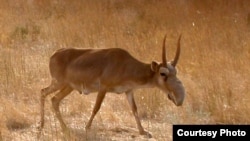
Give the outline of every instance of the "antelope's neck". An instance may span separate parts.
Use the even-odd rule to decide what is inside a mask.
[[[151,64],[143,64],[141,68],[138,68],[138,73],[137,73],[138,75],[137,76],[138,84],[144,86],[153,87],[155,84],[155,80],[154,75],[155,77],[155,72],[153,72],[151,68]]]

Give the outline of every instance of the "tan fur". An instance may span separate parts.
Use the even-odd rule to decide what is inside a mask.
[[[184,88],[176,76],[175,66],[160,64],[153,61],[151,64],[142,62],[133,57],[125,50],[119,48],[101,49],[86,49],[66,48],[57,50],[51,57],[49,66],[52,79],[51,85],[41,90],[41,130],[44,125],[44,104],[46,96],[54,92],[59,91],[52,99],[53,108],[62,128],[64,132],[69,131],[62,118],[59,109],[59,104],[62,99],[71,93],[74,89],[81,93],[88,94],[94,92],[98,92],[98,93],[94,109],[88,123],[85,127],[89,129],[96,114],[99,110],[107,92],[119,93],[126,93],[128,101],[133,111],[140,134],[150,135],[148,132],[144,131],[138,116],[137,109],[134,99],[133,90],[144,87],[157,87],[166,92],[173,92],[175,96],[171,95],[171,100],[177,105],[181,105],[185,96]],[[165,38],[164,40],[163,50],[165,51]],[[176,64],[179,60],[175,60]],[[168,81],[169,78],[172,81]],[[179,91],[175,89],[181,89]]]

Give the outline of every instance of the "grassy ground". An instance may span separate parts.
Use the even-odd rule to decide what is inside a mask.
[[[246,0],[233,1],[217,0],[212,1],[208,0],[203,1],[195,0],[186,1],[180,0],[173,1],[167,0],[163,1],[147,0],[130,0],[126,1],[120,0],[89,1],[85,0],[63,1],[45,0],[41,1],[23,0],[0,0],[0,102],[0,140],[23,140],[27,141],[40,140],[64,140],[59,124],[52,112],[50,99],[53,95],[46,100],[46,113],[45,128],[40,139],[36,139],[37,127],[39,120],[39,106],[40,90],[48,85],[50,81],[48,66],[49,57],[56,49],[64,47],[97,48],[105,48],[118,47],[126,49],[137,58],[145,62],[161,59],[161,48],[163,37],[167,33],[167,55],[170,60],[174,55],[179,34],[184,35],[181,42],[182,50],[178,66],[178,76],[183,81],[187,94],[183,107],[175,107],[159,89],[145,89],[136,91],[136,101],[143,126],[154,136],[150,139],[139,136],[135,125],[135,121],[124,95],[108,94],[100,111],[94,120],[92,130],[87,132],[84,128],[93,107],[96,94],[84,96],[74,92],[61,103],[61,109],[65,121],[73,132],[72,140],[158,140],[163,141],[172,139],[172,124],[213,124],[217,123],[230,124],[249,124],[250,104],[250,68],[249,64],[250,56],[250,2]]]

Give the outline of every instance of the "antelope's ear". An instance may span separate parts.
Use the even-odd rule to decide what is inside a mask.
[[[155,62],[157,61],[152,61],[151,65],[151,69],[153,72],[157,72],[159,68],[159,63]]]

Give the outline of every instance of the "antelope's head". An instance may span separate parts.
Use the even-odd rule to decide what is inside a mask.
[[[177,76],[177,72],[176,65],[177,65],[180,54],[180,46],[181,34],[178,40],[176,53],[175,57],[173,61],[167,62],[166,54],[165,49],[165,47],[166,35],[163,42],[162,53],[162,63],[158,63],[154,61],[152,62],[151,67],[152,71],[156,72],[155,73],[156,85],[167,94],[168,98],[177,106],[181,106],[184,100],[185,95],[185,91],[184,87],[182,83],[178,78]]]

